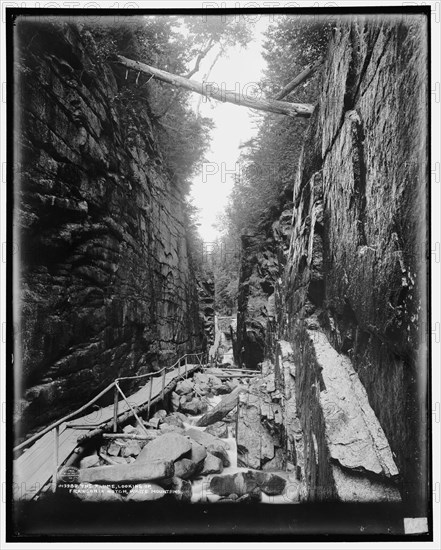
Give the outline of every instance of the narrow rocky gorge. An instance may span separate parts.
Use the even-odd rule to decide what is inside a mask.
[[[175,185],[165,166],[149,104],[132,120],[127,121],[113,101],[127,75],[125,69],[106,63],[99,73],[88,55],[84,36],[71,25],[59,31],[43,26],[35,43],[37,49],[23,67],[19,85],[24,107],[18,136],[25,143],[17,186],[20,203],[16,215],[20,247],[21,317],[18,332],[21,340],[17,429],[18,439],[89,400],[117,377],[154,373],[187,353],[203,351],[209,358],[190,378],[181,379],[150,415],[121,423],[117,432],[104,432],[91,439],[67,475],[61,466],[57,491],[72,498],[92,502],[142,502],[163,499],[197,502],[299,504],[313,502],[404,503],[415,516],[427,516],[424,506],[427,499],[427,346],[426,153],[427,98],[423,20],[413,15],[399,23],[353,17],[336,25],[321,71],[320,96],[309,122],[296,179],[290,182],[254,230],[242,235],[237,316],[222,316],[216,310],[214,279],[197,272],[190,251],[185,193]],[[139,381],[124,388],[128,395]]]
[[[238,460],[237,442],[254,454],[254,444],[240,437],[238,431],[247,428],[243,420],[246,411],[242,410],[239,418],[237,410],[239,396],[253,391],[249,375],[237,374],[213,367],[178,382],[171,396],[170,413],[160,407],[150,418],[125,424],[119,434],[104,434],[90,443],[84,455],[68,468],[60,470],[57,489],[59,494],[86,502],[147,502],[164,498],[185,502],[214,502],[237,503],[256,502],[293,504],[299,502],[306,494],[295,476],[276,463],[261,470],[259,461],[252,460],[244,466]],[[255,431],[251,433],[258,442],[258,435]],[[52,495],[46,491],[40,498]]]

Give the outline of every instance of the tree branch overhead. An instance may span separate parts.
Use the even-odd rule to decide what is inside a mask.
[[[290,103],[282,101],[266,99],[256,99],[245,94],[221,89],[216,85],[212,83],[203,83],[177,75],[168,72],[128,58],[118,55],[117,62],[129,69],[140,71],[153,76],[162,81],[194,92],[206,97],[210,97],[218,101],[231,103],[257,110],[286,115],[292,117],[302,117],[307,118],[311,116],[315,107],[311,104]]]

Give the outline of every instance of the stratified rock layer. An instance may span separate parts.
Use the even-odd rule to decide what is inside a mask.
[[[118,376],[144,373],[172,363],[179,355],[202,347],[203,329],[199,314],[197,284],[188,255],[186,229],[188,225],[181,191],[170,182],[157,145],[147,102],[145,109],[132,114],[119,96],[123,91],[124,76],[119,80],[118,68],[103,65],[103,70],[87,56],[84,39],[74,27],[32,23],[31,30],[22,20],[17,26],[25,57],[17,88],[23,110],[15,127],[15,137],[20,146],[20,162],[16,171],[16,181],[19,192],[16,241],[20,243],[20,286],[21,298],[20,353],[16,354],[17,376],[21,373],[22,413],[20,427],[23,433],[84,402]],[[32,35],[32,49],[26,45]]]
[[[297,468],[301,479],[305,476],[310,499],[397,500],[395,479],[411,514],[425,515],[426,490],[427,352],[426,280],[427,268],[427,74],[427,17],[407,14],[405,17],[355,18],[336,26],[323,69],[321,97],[309,125],[293,196],[286,200],[287,209],[292,206],[292,223],[288,222],[289,248],[279,229],[286,221],[286,213],[261,235],[249,236],[244,239],[238,323],[244,362],[253,367],[275,348],[269,349],[275,332],[292,345],[290,374],[283,366],[290,397],[285,403],[284,423],[296,426],[288,440],[293,440],[287,458]],[[337,359],[332,369],[327,363],[326,354]],[[275,320],[271,313],[271,297],[275,296]],[[370,408],[360,410],[359,403],[367,403]]]

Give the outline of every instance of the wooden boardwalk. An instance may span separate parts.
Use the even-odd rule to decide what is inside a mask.
[[[54,430],[52,430],[33,443],[24,453],[13,462],[14,498],[21,500],[33,500],[47,484],[51,481],[55,467],[56,447],[55,443]],[[162,394],[163,385],[167,387],[186,375],[183,366],[165,373],[165,382],[162,376],[154,376],[139,390],[127,398],[131,406],[135,408],[144,405],[149,402],[150,388],[152,383],[151,396],[152,402]],[[69,421],[59,425],[58,456],[57,464],[61,467],[72,454],[78,445],[77,439],[89,432],[83,429],[68,428]],[[75,419],[74,423],[80,425],[91,425],[90,431],[113,420],[114,408],[113,404]],[[122,398],[118,406],[118,417],[131,410],[129,406]],[[187,364],[187,376],[201,367],[201,364]]]

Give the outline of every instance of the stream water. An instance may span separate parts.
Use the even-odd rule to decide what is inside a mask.
[[[268,495],[263,492],[261,494],[261,502],[267,504],[291,504],[300,502],[302,494],[302,488],[295,475],[284,471],[274,471],[273,473],[287,480],[283,493],[279,495]],[[196,478],[191,481],[192,487],[192,493],[191,502],[217,502],[223,498],[210,490],[210,481],[213,476],[213,475]],[[249,468],[238,466],[238,459],[237,442],[232,432],[232,426],[228,424],[228,431],[229,437],[225,438],[220,438],[228,444],[227,452],[230,465],[224,468],[221,474],[213,474],[216,475],[232,475],[241,472],[257,471]],[[189,417],[189,422],[184,422],[185,429],[193,428],[202,431],[206,428],[200,427],[195,425],[202,415]],[[221,400],[222,396],[216,396],[207,399],[208,406],[209,410],[217,405]]]

